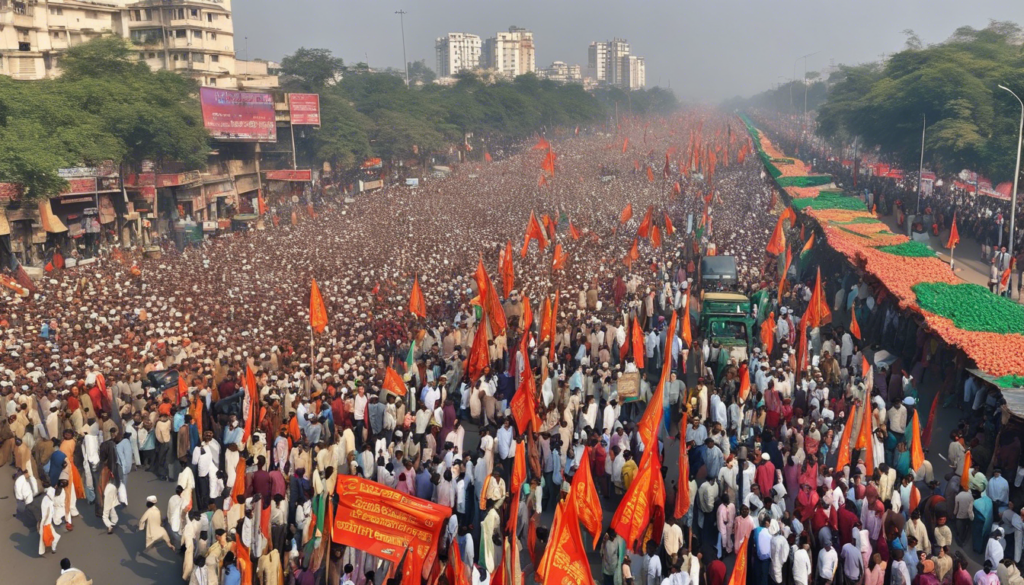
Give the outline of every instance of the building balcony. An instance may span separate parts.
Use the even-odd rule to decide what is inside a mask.
[[[0,7],[0,25],[8,25],[23,28],[31,29],[36,28],[35,13],[35,7],[24,5],[18,3],[14,3]]]

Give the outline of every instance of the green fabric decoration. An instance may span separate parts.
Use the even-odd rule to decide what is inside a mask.
[[[884,246],[879,247],[878,250],[889,254],[906,257],[927,258],[936,257],[936,253],[927,245],[921,242],[912,240],[900,244]]]
[[[1024,307],[1014,301],[994,294],[983,286],[967,283],[955,285],[935,282],[927,282],[914,285],[912,289],[921,308],[951,320],[956,327],[968,331],[1008,334],[1013,333],[1024,334]]]

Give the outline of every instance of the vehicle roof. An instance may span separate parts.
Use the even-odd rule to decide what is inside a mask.
[[[716,301],[739,302],[750,302],[750,299],[744,295],[738,293],[722,292],[708,292],[704,294],[704,301]]]

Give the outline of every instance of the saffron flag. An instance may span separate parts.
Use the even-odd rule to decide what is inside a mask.
[[[382,387],[384,390],[399,396],[404,396],[407,392],[407,387],[402,377],[397,371],[390,367],[387,368]]]
[[[674,235],[675,229],[667,213],[664,213],[665,234],[668,236]]]
[[[915,407],[912,419],[912,438],[910,451],[911,461],[911,467],[915,472],[919,470],[925,459],[922,446],[921,430],[917,410]]]
[[[624,263],[625,263],[627,267],[631,268],[633,263],[640,258],[638,247],[638,239],[635,237],[631,248],[624,259]]]
[[[490,325],[493,335],[500,335],[506,330],[507,326],[504,313],[504,309],[498,298],[496,290],[492,282],[483,265],[481,257],[478,262],[478,266],[475,275],[475,279],[477,283],[482,307]]]
[[[600,535],[603,521],[601,504],[592,475],[590,464],[590,455],[588,447],[584,447],[584,451],[578,468],[572,480],[569,498],[581,523],[591,535],[596,549]]]
[[[673,187],[673,193],[676,195],[681,195],[681,187],[679,182],[676,182]]]
[[[243,410],[242,414],[244,423],[242,443],[246,444],[253,433],[258,429],[257,412],[259,408],[259,393],[257,388],[254,374],[250,366],[247,365],[243,388],[245,394],[243,398]]]
[[[560,244],[556,244],[553,256],[552,269],[557,271],[564,269],[568,256],[567,254],[563,252],[562,245]]]
[[[810,236],[801,250],[799,257],[801,262],[805,261],[806,256],[811,250],[814,244],[815,240],[815,234],[812,232]]]
[[[523,247],[521,253],[521,257],[525,258],[527,253],[530,241],[536,239],[541,250],[542,249],[546,248],[547,243],[544,232],[534,214],[531,210],[531,215],[528,223]]]
[[[493,160],[489,152],[485,152],[484,159],[489,163],[493,161]]]
[[[857,411],[856,404],[853,404],[842,433],[838,453],[838,459],[835,467],[836,471],[841,471],[843,467],[850,464],[851,452],[852,447],[851,442],[852,432]]]
[[[486,325],[482,322],[478,324],[467,362],[466,370],[472,383],[476,383],[483,373],[484,368],[489,367],[489,352],[487,342],[487,338]]]
[[[417,275],[414,280],[414,282],[410,297],[409,305],[408,309],[411,314],[424,318],[426,317],[426,308],[424,296],[421,290]]]
[[[775,335],[775,329],[776,325],[773,312],[772,311],[761,325],[760,330],[760,337],[762,344],[762,349],[766,355],[770,355],[774,347]]]
[[[550,143],[542,136],[538,138],[538,142],[532,147],[532,150],[546,150],[551,148]]]
[[[862,378],[866,378],[870,372],[871,366],[866,356],[862,356]]]
[[[962,469],[960,471],[961,476],[960,483],[962,490],[968,490],[969,482],[971,478],[970,470],[972,465],[972,456],[970,451],[968,449],[964,456]]]
[[[654,464],[657,460],[656,454],[657,448],[649,448],[644,452],[639,470],[616,510],[611,522],[610,527],[625,540],[627,548],[632,551],[637,550],[636,543],[648,525],[653,507],[652,489],[654,485],[654,473],[660,474],[660,467],[655,468]]]
[[[746,585],[747,581],[748,557],[748,538],[745,538],[738,546],[736,562],[727,585]]]
[[[528,336],[524,334],[521,343],[520,350],[524,359],[524,369],[520,377],[520,382],[515,394],[510,402],[510,409],[520,434],[525,433],[531,422],[535,423],[534,429],[540,429],[540,422],[537,414],[538,408],[536,401],[536,385],[527,354]]]
[[[660,230],[657,225],[653,225],[651,229],[651,240],[652,246],[656,248],[660,248],[662,243],[662,239]]]
[[[555,174],[555,164],[557,157],[554,151],[549,149],[543,160],[541,164],[541,169],[549,174],[553,177]]]
[[[745,362],[740,365],[738,374],[739,378],[739,398],[741,403],[745,401],[750,389],[750,381],[749,368],[748,364]]]
[[[832,317],[828,302],[825,296],[821,281],[820,267],[818,267],[814,290],[812,292],[811,299],[805,317],[809,318],[808,324],[811,328],[818,327],[824,324],[830,323]]]
[[[956,222],[956,213],[954,213],[950,234],[947,242],[946,247],[952,250],[959,242],[960,240]]]
[[[633,212],[631,203],[628,203],[626,207],[622,211],[620,214],[619,223],[623,224],[629,221],[633,217]]]
[[[541,311],[540,335],[538,343],[541,343],[553,337],[553,333],[551,329],[552,322],[551,315],[551,303],[549,297],[545,296]]]
[[[785,235],[784,231],[783,222],[784,218],[780,216],[770,240],[766,248],[766,252],[772,255],[778,256],[782,254],[786,247]]]
[[[664,415],[664,389],[671,371],[671,355],[663,364],[660,379],[652,397],[648,402],[643,415],[637,426],[637,435],[644,445],[645,450],[657,450],[657,434]],[[668,330],[667,345],[670,347],[674,340],[677,315],[673,312]],[[641,338],[640,345],[643,346],[643,336],[639,329],[638,321],[634,319],[634,345],[637,337]],[[638,368],[642,370],[643,366],[638,364]],[[641,348],[640,353],[644,353]],[[660,466],[658,472],[660,476]]]
[[[648,165],[646,170],[647,178],[649,182],[654,182],[654,175],[652,170],[650,166]]]
[[[310,303],[310,324],[313,330],[317,333],[322,333],[328,323],[328,319],[325,306],[318,286],[314,278],[312,281]]]
[[[538,180],[538,187],[542,187],[547,185],[546,175],[542,174],[541,174]]]
[[[542,583],[572,583],[576,585],[595,585],[586,551],[583,545],[578,518],[573,506],[561,505],[561,518],[557,524],[557,530],[553,527],[538,571],[542,576]]]
[[[631,342],[634,361],[638,369],[642,371],[645,365],[645,337],[639,325],[639,319],[633,319],[632,324],[632,337]]]
[[[693,342],[692,331],[691,333],[690,298],[689,288],[687,289],[686,298],[684,305],[680,336],[682,339],[684,344],[684,348],[690,348]]]
[[[503,296],[507,298],[514,287],[514,276],[513,253],[511,246],[511,242],[508,240],[506,246],[500,257],[499,270],[502,278],[503,290]]]
[[[528,296],[523,294],[522,298],[523,310],[523,314],[521,326],[524,332],[524,336],[532,327],[534,323],[534,317]],[[528,354],[524,354],[524,356]]]
[[[629,141],[628,136],[626,139],[625,137],[622,147],[622,153],[625,153],[627,149]]]
[[[578,229],[577,229],[570,220],[569,226],[569,230],[571,237],[575,240],[580,240],[581,234]]]
[[[862,334],[856,316],[856,310],[855,308],[851,310],[850,334],[860,341],[862,338]]]
[[[930,446],[930,442],[933,425],[934,420],[939,401],[940,392],[936,392],[935,396],[933,399],[928,418],[922,434],[922,445],[926,448]]]
[[[449,547],[449,556],[446,568],[446,577],[450,585],[470,585],[471,581],[466,573],[466,567],[462,559],[458,544],[458,539],[454,538]]]
[[[791,226],[795,225],[796,221],[796,215],[792,207],[787,207],[780,216],[780,222],[789,218]]]
[[[647,238],[652,224],[652,218],[653,206],[649,206],[642,220],[637,232],[638,237]]]
[[[679,470],[678,475],[678,482],[676,500],[673,514],[675,518],[682,519],[690,508],[689,463],[685,437],[687,425],[687,412],[684,411],[680,423],[680,430],[679,441],[680,441],[678,466]]]
[[[856,443],[856,449],[864,449],[864,459],[866,475],[868,477],[872,476],[875,468],[873,448],[873,429],[871,407],[871,402],[869,400],[864,403],[865,408],[861,426]]]
[[[1002,274],[1000,282],[1000,286],[1005,289],[1008,285],[1010,281],[1011,275],[1011,268],[1008,267]]]

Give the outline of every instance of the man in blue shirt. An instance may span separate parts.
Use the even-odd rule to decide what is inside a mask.
[[[434,486],[431,473],[428,466],[426,466],[416,475],[415,484],[417,497],[428,501],[432,501]]]

